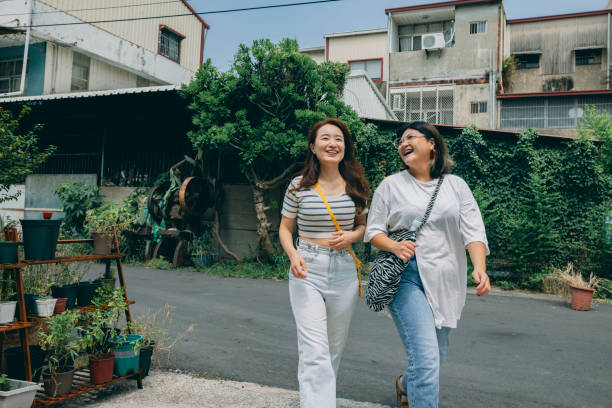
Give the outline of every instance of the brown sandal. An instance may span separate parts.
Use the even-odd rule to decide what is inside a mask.
[[[409,408],[409,404],[408,400],[407,395],[403,389],[401,382],[402,375],[399,375],[396,382],[397,404],[398,408]]]

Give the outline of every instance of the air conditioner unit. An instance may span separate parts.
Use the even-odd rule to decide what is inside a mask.
[[[443,33],[429,33],[422,35],[422,49],[428,50],[445,48],[446,44],[445,38]]]

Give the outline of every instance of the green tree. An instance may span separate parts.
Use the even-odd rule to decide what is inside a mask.
[[[348,65],[329,62],[318,65],[309,57],[300,53],[296,41],[286,39],[277,44],[267,40],[255,40],[250,48],[242,44],[235,56],[232,68],[223,74],[213,67],[210,61],[204,63],[191,83],[182,89],[182,94],[191,101],[189,108],[194,111],[193,122],[196,128],[188,134],[194,148],[201,150],[205,158],[220,153],[236,158],[238,167],[252,188],[257,220],[257,232],[262,255],[270,259],[274,253],[274,247],[270,238],[270,224],[266,213],[270,208],[264,201],[265,192],[283,185],[299,168],[299,160],[307,149],[306,133],[315,122],[330,116],[338,117],[346,122],[353,133],[359,133],[363,125],[355,113],[341,101],[342,91],[349,70]]]
[[[8,194],[10,186],[14,184],[23,182],[27,176],[37,168],[55,151],[55,147],[51,146],[41,152],[39,151],[37,134],[41,129],[43,125],[35,125],[32,129],[21,134],[20,122],[29,112],[31,109],[24,105],[21,111],[15,119],[11,112],[6,110],[0,110],[0,203],[9,200],[15,199],[19,196],[20,192],[13,194]]]

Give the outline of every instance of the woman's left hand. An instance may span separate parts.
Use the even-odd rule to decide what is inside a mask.
[[[331,233],[334,237],[328,241],[328,246],[337,251],[342,251],[346,249],[350,246],[350,242],[349,237],[350,232],[342,231],[338,231]]]
[[[491,287],[489,278],[487,274],[484,270],[476,269],[471,273],[473,278],[478,285],[476,288],[476,292],[477,296],[486,296],[490,291]]]

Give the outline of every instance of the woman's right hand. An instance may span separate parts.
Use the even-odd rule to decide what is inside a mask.
[[[408,240],[404,241],[394,242],[392,253],[394,254],[400,259],[405,262],[414,256],[415,250],[419,245],[412,241]]]
[[[297,250],[290,258],[290,264],[291,264],[290,268],[293,274],[297,278],[306,278],[307,274],[306,275],[307,269],[306,263]]]

